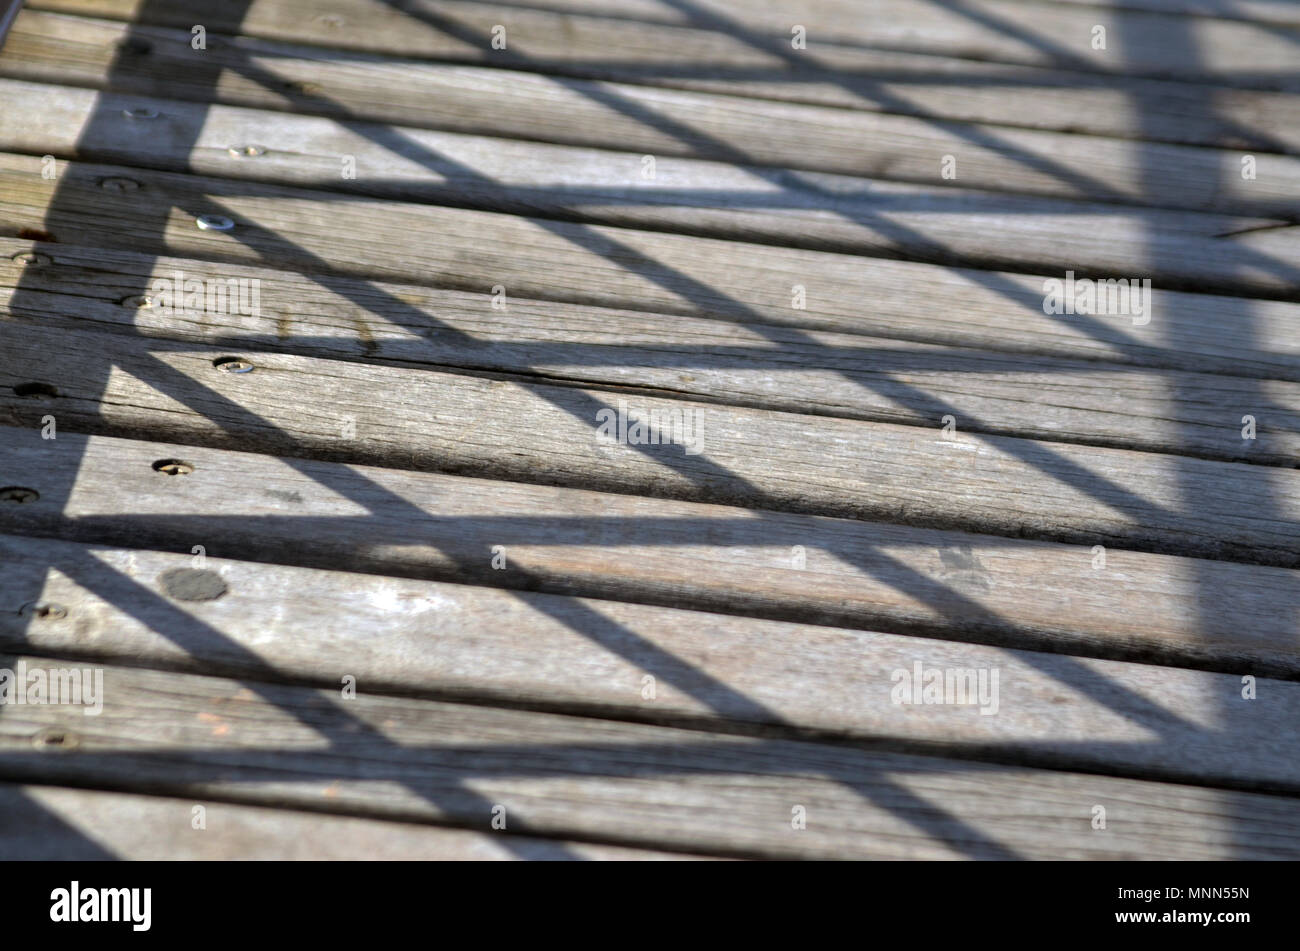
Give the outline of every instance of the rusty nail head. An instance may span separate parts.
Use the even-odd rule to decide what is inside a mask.
[[[66,618],[68,611],[63,605],[52,602],[29,602],[21,607],[19,611],[20,616],[46,620],[57,620]]]

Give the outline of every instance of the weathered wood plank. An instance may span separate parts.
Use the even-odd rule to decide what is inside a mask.
[[[688,313],[871,332],[902,311],[913,328],[936,324],[935,300],[949,301],[965,311],[952,317],[950,327],[1002,310],[1014,303],[1044,312],[1046,278],[1009,278],[999,272],[962,270],[646,231],[327,194],[316,191],[84,163],[57,166],[58,180],[41,179],[39,157],[0,154],[0,232],[15,236],[38,228],[59,242],[275,265],[284,269],[487,290],[499,285],[507,294],[675,313]],[[1243,253],[1256,255],[1257,264],[1219,274],[1233,284],[1295,293],[1286,256],[1295,239],[1276,229],[1233,237],[1225,260],[1239,262]],[[1128,328],[1147,319],[1143,316],[1055,315],[1055,323],[1081,323],[1091,335],[1127,344]],[[235,226],[228,233],[195,228],[195,214],[230,215]],[[1254,324],[1248,320],[1240,330],[1249,338]],[[1164,327],[1166,335],[1181,336],[1177,327]],[[891,336],[916,336],[912,329]]]
[[[632,85],[550,77],[522,71],[357,55],[341,63],[331,52],[244,39],[212,44],[200,54],[189,47],[189,31],[165,31],[160,35],[115,23],[64,18],[31,33],[31,23],[11,37],[0,57],[0,74],[19,79],[78,85],[110,84],[117,92],[270,108],[598,148],[617,142],[622,149],[662,156],[687,157],[1054,197],[1254,215],[1294,215],[1300,184],[1300,157],[1260,152],[1254,180],[1242,178],[1242,152],[895,115]],[[946,155],[956,159],[955,180],[944,176]],[[116,55],[125,43],[129,49],[150,47],[147,53]]]
[[[1236,671],[1248,663],[1260,675],[1297,675],[1295,625],[1300,613],[1300,589],[1294,571],[1109,549],[1103,564],[1091,548],[872,523],[452,476],[296,460],[194,447],[68,434],[44,441],[37,432],[5,429],[0,485],[28,487],[42,494],[34,503],[0,505],[0,531],[186,553],[201,545],[212,556],[501,586],[975,641]],[[169,476],[153,469],[155,462],[177,459],[196,467],[191,475]]]
[[[291,272],[220,262],[0,238],[0,309],[49,326],[124,332],[226,347],[279,348],[299,353],[427,366],[440,363],[502,371],[527,365],[564,378],[660,387],[706,397],[701,381],[723,366],[722,357],[752,348],[783,370],[834,368],[837,375],[820,377],[817,386],[791,393],[763,384],[764,405],[845,415],[860,391],[839,377],[865,348],[892,349],[891,338],[1004,352],[1029,367],[1040,357],[1077,359],[1129,366],[1300,381],[1300,307],[1291,303],[1158,291],[1150,297],[1151,322],[1118,329],[1081,318],[1062,319],[1043,315],[1041,281],[1018,275],[984,275],[1000,282],[997,292],[971,273],[886,261],[864,261],[861,268],[873,286],[871,308],[857,311],[849,283],[821,282],[804,311],[763,306],[757,297],[748,302],[766,324],[720,323],[706,310],[696,319],[509,296],[504,309],[495,308],[487,286],[479,293],[334,277],[324,280]],[[175,281],[178,270],[183,280],[260,282],[260,316],[141,308],[122,304],[149,292],[155,280]],[[928,300],[961,299],[961,309],[935,311]],[[727,389],[727,400],[744,401],[741,389]],[[853,333],[830,333],[808,328],[826,326]],[[23,264],[34,252],[41,264]],[[625,356],[635,348],[637,363]]]
[[[1291,25],[1300,25],[1300,8],[1288,0],[1060,0],[1082,6],[1147,11],[1172,14],[1208,16],[1224,19],[1241,20],[1257,23],[1273,23]]]
[[[946,432],[938,415],[929,428],[772,411],[562,386],[250,351],[238,354],[257,368],[247,375],[218,372],[221,351],[112,335],[11,326],[0,371],[0,423],[38,430],[51,413],[67,431],[104,433],[252,451],[599,489],[852,518],[879,519],[1008,535],[1238,559],[1294,567],[1300,564],[1300,470],[964,432],[965,405],[937,405],[955,414],[956,430]],[[1287,405],[1269,408],[1262,458],[1300,459],[1300,418],[1294,384]],[[1241,444],[1241,417],[1255,406],[1222,408],[1221,445]],[[1030,410],[1023,391],[1005,411],[1008,426],[1018,413],[1038,412],[1053,429],[1057,421],[1047,408]],[[1207,408],[1233,392],[1206,376],[1200,391]],[[1039,375],[1027,388],[1042,397],[1056,383]],[[1210,441],[1215,429],[1209,412],[1194,426]],[[891,398],[914,402],[910,389],[899,389]],[[32,383],[53,387],[56,393],[26,391]]]
[[[588,843],[556,842],[499,832],[491,833],[220,802],[46,786],[0,783],[0,857],[6,860],[99,861],[108,859],[163,861],[290,861],[357,860],[464,861],[573,858],[616,861],[678,859],[689,856]]]
[[[386,6],[360,8],[353,2],[312,3],[309,11],[293,3],[254,3],[237,19],[221,7],[196,14],[185,2],[151,2],[146,9],[50,0],[45,7],[188,29],[200,17],[209,32],[328,46],[424,59],[485,64],[537,72],[954,120],[1223,147],[1294,151],[1300,144],[1300,100],[1293,94],[1137,78],[815,42],[803,50],[793,50],[787,39],[739,35],[734,31],[559,13],[535,8],[499,8],[477,3],[440,2],[431,18],[405,14]],[[484,39],[497,24],[508,27],[508,49],[494,51]],[[32,13],[32,33],[55,21]],[[360,12],[364,27],[349,28]]]
[[[864,179],[667,158],[655,163],[653,179],[646,179],[640,154],[576,148],[269,113],[262,111],[110,94],[50,85],[0,80],[0,95],[24,102],[25,109],[0,115],[0,150],[136,165],[412,201],[433,202],[840,252],[905,256],[939,263],[1051,273],[1140,274],[1159,283],[1198,283],[1213,275],[1227,283],[1259,262],[1253,251],[1221,236],[1272,227],[1291,245],[1283,260],[1300,260],[1300,229],[1275,220],[1088,204],[959,189],[901,185]],[[84,144],[82,130],[99,115],[124,115],[128,109],[154,109],[158,134],[142,138],[138,122],[99,123],[92,143]],[[238,143],[257,143],[258,156],[244,155]],[[341,175],[345,159],[355,177]],[[32,111],[44,119],[32,124]]]
[[[1270,81],[1295,85],[1294,31],[1257,23],[1156,14],[1127,9],[1075,8],[1013,0],[967,0],[959,5],[913,0],[875,0],[866,16],[857,0],[820,0],[793,8],[787,0],[703,0],[666,4],[657,0],[547,0],[527,6],[568,13],[615,17],[623,21],[692,26],[726,34],[763,49],[791,49],[792,26],[805,26],[809,54],[831,44],[901,49],[969,58],[1137,75],[1168,76],[1271,88]],[[451,3],[422,0],[364,4],[353,0],[262,0],[238,25],[241,33],[274,35],[328,45],[425,55],[425,49],[490,49],[491,28],[498,23],[516,31],[514,43],[525,52],[548,30],[565,29],[529,10],[499,3]],[[188,29],[195,18],[183,0],[33,0],[32,7],[170,24]],[[1093,26],[1107,27],[1106,48],[1092,48]],[[212,12],[213,29],[229,30],[237,24]],[[1174,36],[1186,37],[1185,43],[1171,43]]]
[[[184,303],[150,289],[152,306],[136,308],[124,293],[99,309],[118,323],[93,325],[130,338],[107,339],[86,331],[84,289],[46,281],[34,296],[29,282],[17,290],[0,289],[0,308],[17,299],[32,321],[9,325],[4,335],[11,362],[0,370],[0,418],[26,421],[35,407],[11,388],[38,381],[55,385],[64,399],[44,406],[78,428],[101,422],[130,429],[147,426],[150,411],[167,417],[171,404],[150,386],[152,361],[167,353],[184,354],[174,368],[191,380],[209,376],[209,363],[225,354],[224,341],[236,342],[256,364],[269,352],[295,354],[279,367],[295,374],[293,390],[335,393],[341,401],[358,386],[408,394],[412,382],[428,390],[429,406],[457,406],[463,377],[390,375],[297,358],[307,356],[389,363],[461,374],[465,369],[522,376],[534,382],[608,386],[641,390],[734,406],[934,428],[949,413],[967,431],[1285,466],[1300,462],[1300,384],[1133,368],[932,346],[867,337],[796,332],[625,312],[581,313],[544,305],[540,314],[530,312],[531,301],[500,312],[483,296],[453,295],[455,310],[426,303],[421,322],[394,325],[350,306],[328,308],[329,318],[311,321],[297,282],[280,283],[281,272],[258,271],[258,315],[184,310]],[[166,289],[193,280],[229,281],[228,277],[205,278],[223,267],[199,264],[160,279]],[[286,420],[284,430],[298,440],[337,436],[336,427]],[[428,436],[428,420],[407,420],[399,407],[390,418],[413,424],[411,449]],[[1242,439],[1241,416],[1256,416],[1255,439]],[[284,407],[244,404],[246,411],[279,416]],[[242,430],[237,414],[217,412],[229,432]],[[109,365],[125,370],[101,386]],[[200,384],[190,386],[189,399],[202,399]],[[287,313],[294,313],[292,333],[282,326]],[[176,345],[157,342],[159,336],[180,338]],[[62,328],[49,326],[55,314],[64,317]],[[194,351],[195,342],[220,349]]]
[[[998,767],[935,758],[868,752],[824,744],[746,737],[474,706],[314,690],[116,667],[105,669],[103,715],[86,718],[78,708],[46,704],[13,706],[0,719],[0,774],[17,781],[93,783],[257,804],[303,805],[368,816],[457,822],[488,831],[495,811],[513,831],[718,854],[807,858],[1229,858],[1293,858],[1300,854],[1300,803],[1293,799],[1070,773]],[[1096,805],[1106,809],[1106,830],[1091,827]],[[791,828],[802,806],[806,828]],[[27,660],[50,669],[60,662]]]
[[[711,726],[753,723],[977,759],[1275,791],[1300,791],[1300,759],[1292,726],[1300,716],[1300,684],[1258,678],[1255,701],[1243,701],[1241,676],[975,646],[880,633],[803,625],[642,605],[206,558],[200,570],[191,556],[0,536],[0,603],[45,605],[45,615],[0,614],[0,645],[9,650],[270,681],[296,681],[331,687],[351,675],[364,692],[466,699],[630,720]],[[916,705],[894,702],[900,671],[911,675],[919,662],[925,670],[984,671],[992,687],[982,703]],[[183,591],[182,578],[211,583],[215,598],[195,601]]]

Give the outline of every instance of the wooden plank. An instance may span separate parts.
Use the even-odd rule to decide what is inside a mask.
[[[1059,0],[1068,3],[1076,3],[1083,6],[1146,11],[1173,14],[1207,16],[1223,19],[1242,20],[1257,23],[1274,23],[1293,26],[1300,25],[1300,9],[1288,0]]]
[[[49,441],[33,430],[5,430],[2,485],[33,488],[40,500],[0,506],[0,529],[10,533],[190,553],[197,544],[210,556],[474,583],[965,640],[1234,671],[1248,663],[1259,676],[1295,676],[1300,590],[1294,571],[1109,549],[1102,565],[1093,549],[1049,543],[445,475],[282,459],[255,454],[64,433]],[[190,476],[167,476],[152,467],[162,460],[179,460],[196,467]]]
[[[848,253],[898,255],[940,263],[1044,272],[1139,273],[1159,283],[1198,283],[1213,275],[1227,283],[1259,262],[1254,252],[1220,236],[1245,230],[1275,228],[1290,247],[1284,260],[1300,259],[1300,228],[1285,228],[1287,222],[1188,212],[1145,210],[957,189],[902,185],[850,177],[792,173],[670,157],[655,163],[655,178],[644,180],[640,154],[575,148],[307,117],[275,115],[262,111],[108,94],[57,86],[0,80],[0,94],[26,103],[27,109],[0,116],[0,150],[129,164],[422,202],[433,202]],[[82,132],[99,115],[125,114],[128,109],[152,109],[166,117],[166,135],[142,138],[136,122],[103,123],[88,146]],[[255,142],[263,153],[250,158],[231,144]],[[344,155],[352,161],[357,177],[340,176]],[[28,109],[45,118],[33,126]]]
[[[872,332],[899,311],[913,315],[910,324],[935,326],[935,299],[965,308],[952,325],[1018,301],[1043,313],[1047,278],[1009,279],[999,272],[950,270],[927,265],[884,262],[852,256],[468,210],[331,195],[317,191],[93,164],[57,165],[57,180],[41,179],[39,157],[0,154],[0,232],[13,236],[38,229],[58,242],[276,265],[285,269],[486,290],[500,285],[508,294],[676,313],[690,313]],[[1282,230],[1262,230],[1230,239],[1218,280],[1290,295],[1293,266],[1286,261],[1295,239]],[[1143,316],[1055,315],[1055,323],[1078,322],[1092,335],[1126,342],[1128,328],[1145,320]],[[236,226],[227,233],[195,228],[196,214],[229,215]],[[840,312],[829,319],[807,317],[798,305]],[[1258,262],[1243,270],[1236,267],[1244,254]],[[871,301],[872,318],[864,316],[864,301]],[[1178,329],[1164,327],[1166,335],[1180,336]],[[1201,282],[1215,283],[1213,272]]]
[[[836,736],[963,758],[1293,793],[1300,789],[1300,764],[1292,725],[1300,714],[1300,684],[1257,678],[1255,701],[1242,700],[1242,676],[975,646],[880,633],[804,625],[651,606],[207,558],[199,569],[192,556],[0,536],[0,598],[5,604],[44,604],[45,616],[0,615],[0,643],[5,649],[198,673],[333,686],[351,675],[365,692],[484,702],[620,719],[730,729],[756,723],[792,735]],[[998,680],[982,706],[895,703],[899,671],[912,675],[918,662],[924,671],[982,671]],[[220,596],[196,601],[180,589],[176,578],[208,580]],[[1254,670],[1244,657],[1236,669]]]
[[[360,54],[341,62],[330,52],[243,39],[214,43],[197,58],[187,31],[130,28],[116,23],[61,17],[32,33],[33,20],[21,21],[0,57],[0,75],[32,81],[111,87],[120,93],[224,103],[599,148],[615,142],[628,151],[843,174],[938,185],[1246,215],[1294,215],[1300,183],[1300,157],[1259,152],[1254,180],[1242,178],[1242,152],[950,121],[540,75],[523,71],[385,58]],[[147,54],[116,56],[123,44],[148,44]],[[945,155],[956,159],[955,179],[944,178]]]
[[[346,860],[465,861],[573,858],[614,861],[680,859],[688,856],[588,843],[560,842],[503,833],[491,833],[220,802],[43,786],[0,783],[0,856],[8,860],[68,861],[100,861],[108,859],[159,861],[307,861]]]
[[[1300,854],[1300,804],[1293,799],[1053,771],[1035,771],[775,739],[762,739],[520,711],[365,695],[342,700],[337,692],[114,667],[104,670],[104,715],[90,718],[64,705],[14,705],[0,720],[0,773],[17,781],[92,783],[256,804],[303,806],[374,817],[457,822],[487,831],[495,813],[505,817],[508,831],[728,855],[797,858],[1228,858],[1293,858]],[[1106,830],[1092,829],[1097,805],[1106,809]],[[807,827],[792,828],[801,806]],[[25,659],[48,670],[60,662]]]
[[[906,522],[1007,535],[1300,566],[1300,470],[1279,468],[964,432],[967,407],[950,404],[958,428],[949,435],[937,415],[929,428],[698,403],[631,394],[250,351],[238,354],[257,368],[250,375],[218,372],[222,351],[90,333],[24,327],[6,335],[5,351],[13,360],[0,369],[0,423],[39,431],[49,413],[68,431],[102,433],[260,452],[581,487],[833,516]],[[1265,435],[1262,453],[1300,459],[1300,421],[1294,384],[1289,405],[1272,410],[1283,432]],[[1053,384],[1039,376],[1017,394],[1007,412],[1007,425],[1045,390]],[[1240,443],[1242,407],[1225,413],[1220,440]],[[1215,377],[1206,377],[1203,399],[1213,406]],[[1215,431],[1209,416],[1196,421],[1207,438]],[[32,383],[54,387],[56,394],[26,392]],[[643,441],[632,428],[638,418],[647,429]],[[912,399],[904,389],[888,395],[899,401]]]
[[[385,5],[364,10],[363,28],[347,29],[348,16],[355,22],[360,8],[352,0],[303,9],[294,3],[253,3],[238,16],[221,9],[202,11],[207,31],[425,59],[486,64],[543,73],[955,120],[1222,147],[1293,151],[1300,145],[1300,100],[1293,94],[1145,79],[814,42],[805,50],[793,50],[787,41],[720,30],[559,13],[533,8],[500,8],[478,3],[440,2],[427,20]],[[189,30],[196,15],[184,2],[151,2],[145,10],[115,3],[99,9],[80,1],[50,0],[47,9],[119,17]],[[508,49],[494,51],[483,39],[497,23],[508,27]],[[33,13],[33,33],[53,21]]]
[[[627,398],[624,388],[733,406],[932,428],[950,412],[966,431],[1287,466],[1300,460],[1300,384],[1158,371],[939,347],[859,336],[792,333],[678,317],[669,324],[654,314],[546,312],[538,316],[493,310],[489,298],[458,295],[455,303],[471,314],[458,320],[428,305],[422,326],[379,324],[372,334],[346,318],[310,322],[296,287],[279,284],[279,272],[259,271],[259,314],[177,313],[162,303],[144,308],[121,305],[122,296],[101,309],[117,317],[115,339],[85,331],[85,296],[70,285],[57,298],[40,292],[33,300],[28,285],[0,297],[23,300],[32,321],[8,327],[10,366],[0,371],[0,419],[28,421],[33,405],[13,388],[44,380],[73,402],[53,403],[66,425],[147,428],[150,411],[166,418],[175,408],[147,382],[158,375],[151,362],[161,356],[191,381],[210,376],[210,362],[226,354],[223,340],[238,341],[246,357],[263,366],[267,352],[294,354],[278,367],[296,374],[294,388],[327,392],[354,385],[398,393],[425,386],[438,406],[457,405],[465,371],[512,374],[533,383],[617,387],[600,399]],[[446,371],[458,376],[387,374],[299,358],[306,355]],[[290,418],[282,425],[296,442],[310,442],[323,434]],[[1235,409],[1257,413],[1256,439],[1243,439]],[[220,272],[209,264],[161,280],[181,284]],[[280,417],[284,407],[243,403],[246,411]],[[426,420],[406,420],[399,407],[391,418],[413,423],[422,442],[430,426]],[[242,430],[238,416],[216,411],[229,432]],[[283,332],[278,315],[291,311],[297,316],[292,334]],[[124,370],[100,388],[109,364]],[[201,387],[191,385],[188,400],[202,400]],[[49,327],[54,312],[64,318],[62,327]],[[157,342],[159,336],[181,338],[175,345]]]
[[[419,366],[453,365],[488,370],[532,370],[563,378],[665,388],[699,397],[725,392],[727,401],[742,403],[755,395],[737,383],[745,366],[725,366],[726,356],[750,356],[755,349],[786,372],[832,370],[794,393],[762,383],[761,405],[845,416],[865,394],[839,376],[874,349],[895,350],[894,337],[944,346],[1002,351],[1023,368],[1062,358],[1128,366],[1300,381],[1300,307],[1290,303],[1160,291],[1151,294],[1151,322],[1118,330],[1081,319],[1067,321],[1043,314],[1041,283],[1023,275],[984,275],[889,261],[863,261],[860,268],[877,298],[863,311],[848,282],[821,281],[804,311],[765,306],[757,296],[747,301],[764,324],[720,322],[711,310],[689,318],[509,296],[504,309],[494,308],[492,294],[332,277],[326,280],[280,270],[220,262],[0,238],[0,312],[50,326],[132,333],[227,348],[243,346]],[[175,281],[177,274],[201,281],[259,281],[262,313],[236,315],[123,306],[160,280]],[[962,309],[935,311],[925,295],[962,300]],[[829,325],[848,334],[806,329]],[[42,264],[23,265],[33,253]],[[904,281],[921,290],[903,293]],[[978,283],[996,278],[997,288]]]
[[[965,0],[960,4],[937,4],[923,0],[874,0],[869,17],[855,0],[819,0],[792,8],[788,0],[691,0],[667,5],[659,0],[547,0],[526,5],[553,11],[700,28],[733,35],[763,49],[791,48],[792,26],[797,23],[806,27],[808,52],[833,44],[913,50],[968,58],[1135,75],[1169,76],[1247,86],[1286,82],[1295,89],[1294,31],[1262,23],[1154,14],[1127,9],[1079,8],[1014,0]],[[458,38],[461,46],[489,47],[492,25],[517,26],[515,43],[526,51],[550,25],[531,11],[500,3],[451,3],[429,0],[383,4],[353,0],[292,0],[274,3],[263,0],[238,25],[241,32],[274,31],[274,35],[337,46],[422,55],[430,43],[441,49],[451,45],[445,34]],[[34,0],[31,7],[172,24],[188,29],[194,18],[183,0]],[[1092,49],[1093,26],[1107,27],[1106,49]],[[215,29],[229,30],[237,24],[205,13]]]

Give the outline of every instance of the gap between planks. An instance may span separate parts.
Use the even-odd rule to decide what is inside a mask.
[[[184,552],[198,546],[215,557],[474,583],[834,625],[1233,672],[1248,664],[1260,675],[1295,679],[1300,672],[1294,636],[1300,603],[1295,571],[1109,549],[1101,562],[1093,548],[535,485],[272,457],[256,454],[64,433],[45,441],[37,430],[2,429],[6,446],[0,484],[31,488],[40,499],[0,507],[0,529],[9,533]],[[195,468],[191,475],[169,476],[153,468],[163,460],[179,460]]]
[[[13,706],[0,721],[0,774],[11,781],[50,784],[71,782],[249,804],[319,808],[350,815],[485,827],[502,807],[511,832],[740,857],[831,858],[1293,858],[1300,853],[1300,804],[1293,799],[1099,776],[995,766],[901,754],[871,753],[808,742],[740,737],[575,717],[365,695],[341,700],[339,693],[112,666],[104,671],[104,689],[112,699],[101,716],[85,717],[53,704]],[[1105,835],[1091,827],[1097,804],[1107,811]],[[805,829],[791,829],[799,807],[808,817]]]
[[[700,857],[569,841],[553,841],[510,834],[359,818],[316,812],[88,789],[0,783],[0,859],[31,861],[338,861],[477,861],[519,859],[550,860],[561,858],[614,861],[679,860]]]
[[[857,0],[802,2],[795,13],[787,0],[693,0],[668,6],[657,0],[549,0],[545,3],[358,3],[354,0],[261,0],[239,17],[207,16],[212,31],[273,36],[330,47],[423,55],[511,58],[511,42],[505,50],[491,50],[492,26],[502,24],[516,51],[549,50],[548,39],[555,34],[604,40],[613,30],[657,49],[656,36],[678,37],[686,26],[714,37],[708,55],[724,55],[731,50],[764,51],[790,63],[794,24],[806,27],[806,59],[855,47],[911,51],[982,61],[1024,64],[1119,75],[1162,76],[1235,85],[1294,88],[1294,27],[1238,20],[1156,14],[1127,10],[1081,9],[1015,0],[969,0],[956,7],[912,0],[873,0],[871,16],[864,16]],[[31,7],[190,28],[195,16],[186,0],[33,0]],[[1107,48],[1092,49],[1093,26],[1107,28]],[[1171,36],[1183,36],[1200,57],[1191,61]]]
[[[985,268],[1142,277],[1164,286],[1203,285],[1270,291],[1269,274],[1290,280],[1287,261],[1300,256],[1300,227],[1283,220],[1147,209],[999,194],[954,188],[923,188],[845,177],[667,158],[656,162],[653,180],[644,178],[642,155],[593,150],[266,113],[261,111],[101,93],[64,87],[0,80],[0,93],[25,102],[27,109],[0,115],[0,150],[117,162],[232,179],[317,188],[336,201],[338,193],[460,206],[776,245]],[[1273,261],[1235,238],[1268,229],[1285,231]],[[141,121],[125,118],[131,109],[154,109],[166,135],[141,137]],[[94,124],[93,144],[85,145],[82,129]],[[344,161],[352,161],[353,178],[343,177]],[[44,118],[33,126],[31,111]]]
[[[1041,284],[1021,275],[997,275],[1001,291],[983,286],[977,273],[887,261],[863,262],[878,303],[852,320],[850,284],[832,281],[811,297],[805,310],[763,307],[757,297],[750,300],[759,323],[739,323],[708,311],[693,317],[642,310],[621,310],[509,295],[501,308],[487,285],[477,294],[410,284],[305,275],[271,268],[0,237],[0,301],[12,316],[71,329],[92,329],[237,347],[279,347],[306,354],[429,366],[434,354],[461,365],[503,369],[544,364],[560,345],[591,346],[593,357],[611,347],[639,349],[648,363],[655,353],[687,347],[724,353],[739,345],[768,350],[772,359],[793,353],[803,368],[852,369],[855,352],[915,342],[1021,360],[1020,368],[1077,360],[1100,372],[1119,366],[1300,382],[1300,306],[1290,303],[1157,291],[1150,298],[1150,323],[1133,325],[1084,318],[1064,320],[1043,314]],[[176,282],[258,281],[262,314],[205,313],[132,306],[132,301]],[[950,316],[927,305],[925,296],[962,299],[965,309]],[[691,387],[695,366],[671,379],[671,388],[698,397],[709,393]],[[835,385],[827,378],[797,399],[815,409],[823,388]],[[660,364],[604,367],[607,372],[652,373]],[[528,360],[507,360],[500,344],[526,346]],[[595,359],[561,371],[574,378],[601,365]],[[617,377],[621,385],[650,379]],[[909,282],[921,290],[905,294],[901,290]]]
[[[1243,676],[1011,650],[632,604],[207,558],[196,568],[193,556],[0,536],[0,604],[45,606],[46,611],[22,619],[16,610],[0,614],[0,646],[57,657],[258,680],[336,686],[350,676],[363,692],[476,703],[729,732],[763,726],[771,736],[831,738],[931,755],[1275,792],[1300,793],[1300,767],[1292,725],[1300,714],[1300,684],[1255,678],[1253,699],[1244,699]],[[959,706],[898,704],[899,671],[912,675],[918,663],[925,670],[981,671],[997,678],[990,693]]]
[[[188,31],[166,31],[162,37],[110,22],[57,18],[41,31],[16,30],[0,59],[0,72],[12,78],[76,85],[107,86],[118,92],[249,106],[594,148],[619,147],[663,157],[694,158],[948,186],[943,157],[957,159],[956,182],[963,187],[1131,205],[1294,217],[1300,158],[1251,148],[1258,167],[1254,180],[1243,179],[1241,149],[1205,148],[752,99],[624,84],[555,79],[530,73],[464,65],[442,65],[370,57],[331,62],[327,55],[242,39],[212,46],[196,60]],[[122,43],[150,46],[145,55],[119,54]],[[89,34],[70,51],[63,49],[77,30]],[[45,35],[58,23],[59,38]]]

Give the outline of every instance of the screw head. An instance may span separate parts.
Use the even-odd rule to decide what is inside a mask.
[[[222,357],[213,361],[213,365],[217,370],[227,373],[240,374],[252,372],[255,368],[254,364],[250,361],[239,357]]]
[[[39,492],[31,488],[16,486],[0,487],[0,502],[9,502],[19,504],[33,503],[40,498]]]
[[[156,461],[151,465],[154,471],[170,476],[187,475],[191,474],[195,471],[195,467],[191,464],[181,460],[169,459]]]
[[[228,152],[234,157],[260,157],[266,153],[266,148],[260,145],[250,144],[251,145],[235,146],[229,147]]]
[[[234,228],[235,222],[230,218],[226,216],[216,215],[200,215],[195,220],[196,225],[200,230],[223,231],[228,231]]]
[[[158,110],[151,107],[141,107],[139,108],[127,109],[123,110],[123,114],[127,119],[136,120],[149,120],[158,118],[160,114]]]
[[[97,179],[97,184],[101,189],[118,192],[130,192],[138,190],[142,187],[141,183],[133,179],[119,176],[107,176]]]
[[[43,253],[34,251],[25,251],[15,253],[9,257],[11,261],[29,266],[42,266],[50,264],[52,260],[49,256]]]
[[[80,741],[76,734],[70,731],[54,727],[49,727],[38,732],[32,738],[33,746],[39,749],[69,750],[77,748]]]
[[[53,602],[29,602],[21,607],[19,611],[20,616],[42,620],[59,620],[67,617],[68,611],[63,605]]]

